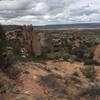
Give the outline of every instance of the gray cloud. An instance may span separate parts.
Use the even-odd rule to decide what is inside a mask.
[[[94,14],[99,13],[98,9],[92,8],[90,7],[92,6],[87,5],[82,7],[81,7],[77,9],[77,8],[72,9],[70,10],[71,14],[71,16],[78,16],[87,15],[88,16]]]
[[[36,25],[53,24],[59,24],[83,22],[100,22],[99,17],[100,19],[100,1],[98,0],[77,0],[79,1],[73,0],[0,0],[0,22],[3,24],[31,24]]]

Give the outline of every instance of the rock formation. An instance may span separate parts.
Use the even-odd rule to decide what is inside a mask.
[[[29,52],[30,50],[30,52],[35,54],[35,56],[40,56],[42,54],[42,50],[39,39],[36,33],[34,32],[33,31],[33,27],[31,26],[24,26],[23,29],[22,33],[24,37],[24,40],[25,44],[24,42],[25,45],[28,50]]]
[[[45,52],[51,49],[52,47],[52,36],[51,38],[50,34],[42,32],[40,33],[34,32],[33,27],[34,26],[29,25],[31,26],[24,26],[19,29],[18,29],[11,31],[7,32],[6,35],[8,40],[19,40],[21,44],[21,46],[26,48],[26,49],[37,57],[38,56],[40,56],[44,53],[42,52]]]
[[[100,43],[96,48],[94,54],[94,60],[96,60],[99,64],[100,62]]]

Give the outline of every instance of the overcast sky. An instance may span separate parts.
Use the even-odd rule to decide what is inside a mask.
[[[38,25],[55,24],[65,24],[72,23],[95,22],[100,22],[100,0],[0,0],[0,23],[5,24],[29,24]]]

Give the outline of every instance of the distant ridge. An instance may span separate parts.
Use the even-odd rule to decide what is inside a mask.
[[[100,23],[79,23],[77,24],[65,24],[51,25],[39,26],[35,26],[39,29],[63,29],[76,28],[76,29],[79,28],[83,28],[83,29],[87,28],[85,29],[90,28],[100,28]]]
[[[18,27],[20,26],[18,25],[3,25],[3,29],[6,31],[9,31],[17,28]]]
[[[92,29],[100,28],[100,23],[78,23],[76,24],[63,24],[51,25],[37,26],[33,26],[34,29],[39,30],[48,30],[57,29],[55,30],[60,29],[81,29],[79,28],[84,29],[90,29],[94,28]],[[21,25],[3,25],[3,28],[6,30],[10,30],[15,29],[19,26]]]

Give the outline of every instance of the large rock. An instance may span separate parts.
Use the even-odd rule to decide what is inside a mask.
[[[36,33],[34,32],[33,31],[33,27],[31,26],[24,26],[23,29],[22,33],[24,37],[25,45],[28,50],[35,54],[35,56],[40,56],[42,53],[42,48],[38,37]]]
[[[96,48],[94,54],[94,60],[96,60],[99,64],[100,62],[100,43]]]
[[[53,46],[52,39],[52,37],[49,33],[41,32],[39,33],[38,34],[39,42],[40,42],[42,49],[43,53],[44,52],[51,50],[52,50]]]

